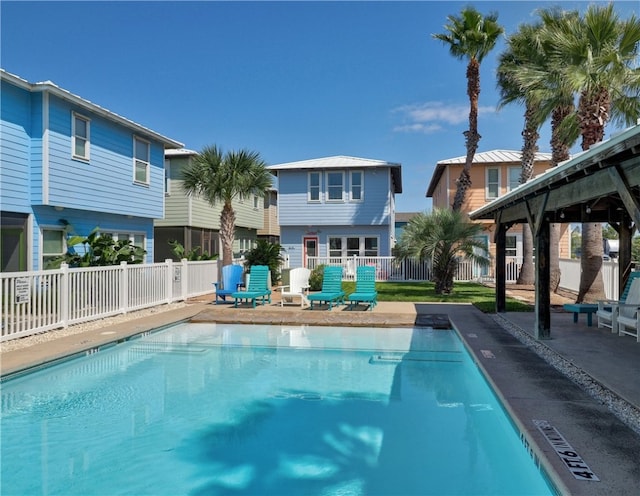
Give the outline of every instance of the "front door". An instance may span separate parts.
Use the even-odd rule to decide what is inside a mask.
[[[303,237],[303,267],[308,267],[308,260],[307,262],[308,257],[318,257],[318,237]]]

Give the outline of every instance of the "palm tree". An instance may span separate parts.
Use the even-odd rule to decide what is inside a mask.
[[[535,156],[539,149],[538,144],[540,123],[538,121],[536,112],[538,107],[534,92],[527,92],[517,83],[517,76],[523,64],[542,64],[544,55],[540,40],[540,25],[522,25],[516,33],[507,39],[508,49],[500,55],[497,75],[498,79],[497,83],[501,96],[499,108],[511,103],[520,103],[525,105],[524,124],[522,133],[523,139],[520,184],[527,182],[533,174]],[[533,261],[533,239],[530,224],[524,224],[522,228],[523,260],[516,284],[527,285],[533,284],[535,280]]]
[[[232,205],[233,199],[240,199],[254,195],[260,197],[264,197],[266,191],[272,184],[272,176],[258,153],[246,150],[232,151],[223,154],[222,150],[214,145],[204,148],[183,171],[183,187],[188,195],[197,195],[203,198],[212,206],[222,203],[223,207],[220,216],[220,238],[222,246],[222,266],[232,264],[232,251],[235,232],[235,212]]]
[[[394,250],[395,256],[399,261],[414,258],[424,261],[431,261],[436,294],[449,294],[453,288],[453,281],[458,263],[459,255],[463,255],[482,266],[487,266],[489,262],[485,244],[476,236],[483,230],[481,224],[471,223],[458,211],[447,209],[435,209],[431,212],[419,214],[412,218],[405,227]]]
[[[620,20],[612,3],[606,6],[591,5],[583,16],[569,18],[562,28],[549,31],[552,50],[550,54],[558,64],[562,63],[562,75],[570,86],[579,96],[577,113],[575,117],[582,139],[582,149],[586,150],[604,138],[606,124],[610,121],[625,125],[633,125],[640,114],[640,72],[637,67],[640,44],[640,22],[634,14],[627,20]],[[584,223],[582,229],[581,279],[577,302],[592,301],[604,298],[604,286],[601,269],[603,260],[602,225],[598,223]]]
[[[556,8],[538,10],[541,22],[525,30],[535,30],[516,38],[518,54],[520,58],[518,66],[507,67],[510,87],[515,87],[515,94],[522,93],[523,102],[529,103],[527,117],[539,126],[551,117],[551,143],[552,158],[550,167],[555,167],[561,162],[570,158],[570,148],[579,135],[567,117],[574,113],[574,91],[567,85],[562,73],[562,64],[550,56],[550,52],[553,48],[553,42],[549,33],[563,29],[568,20],[579,16],[578,11],[562,11]],[[552,224],[550,236],[550,284],[552,292],[558,290],[560,279],[559,252],[560,224]],[[526,42],[532,43],[528,48]]]
[[[441,34],[434,34],[433,37],[448,45],[450,54],[458,59],[467,59],[467,93],[470,102],[469,121],[469,129],[464,132],[467,152],[465,164],[457,182],[457,188],[452,207],[455,211],[459,211],[465,199],[467,191],[471,185],[470,170],[480,138],[477,125],[478,109],[478,102],[480,91],[480,64],[486,56],[494,47],[499,37],[505,31],[497,22],[498,14],[490,14],[485,17],[472,7],[467,7],[461,11],[460,16],[451,15],[447,17],[449,23],[444,28],[449,32]]]

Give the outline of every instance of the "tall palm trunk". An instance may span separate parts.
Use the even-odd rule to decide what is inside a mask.
[[[222,261],[222,266],[231,265],[233,258],[233,244],[235,233],[235,213],[230,202],[229,203],[225,202],[220,217],[220,238],[222,246],[222,252],[223,256]]]
[[[470,104],[469,119],[469,129],[464,132],[466,149],[467,151],[465,164],[457,181],[457,188],[452,207],[454,211],[460,211],[466,197],[466,193],[471,185],[470,171],[479,141],[481,137],[478,133],[477,118],[478,120],[478,103],[480,91],[480,79],[479,70],[480,64],[475,58],[471,58],[467,67],[467,93],[469,97]]]
[[[551,167],[556,167],[560,162],[570,159],[570,147],[560,135],[559,127],[565,118],[574,112],[574,104],[558,105],[552,112],[551,129],[551,138],[552,160]],[[554,292],[558,291],[561,275],[559,260],[560,224],[552,223],[550,227],[550,290]]]
[[[602,274],[603,255],[602,228],[601,223],[582,223],[581,257],[581,278],[577,302],[592,302],[605,298],[604,285]],[[609,92],[604,88],[592,94],[583,91],[580,98],[578,112],[582,138],[582,149],[587,150],[594,144],[602,140],[604,136],[604,128],[609,116],[609,109],[610,105]]]
[[[531,102],[527,102],[525,114],[525,125],[522,133],[523,141],[520,184],[524,184],[530,179],[533,174],[535,156],[538,150],[537,144],[539,137],[538,129],[533,120],[533,116],[535,109]],[[535,274],[533,262],[533,238],[530,224],[523,224],[522,229],[523,259],[522,266],[517,279],[517,284],[522,285],[530,285],[535,283]]]

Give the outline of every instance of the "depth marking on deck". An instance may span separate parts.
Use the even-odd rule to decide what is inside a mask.
[[[591,470],[581,457],[559,432],[559,431],[546,420],[533,420],[533,422],[572,474],[577,480],[590,481],[601,481]]]
[[[492,351],[488,350],[480,350],[481,354],[485,357],[483,358],[495,358],[495,356]]]
[[[477,334],[475,333],[469,333],[467,334],[469,338],[477,338]]]

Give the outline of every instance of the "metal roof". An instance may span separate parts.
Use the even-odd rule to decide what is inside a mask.
[[[401,168],[401,164],[387,161],[340,155],[314,159],[298,161],[272,165],[266,168],[276,173],[282,170],[317,169],[343,169],[348,168],[352,169],[375,168],[390,168],[394,184],[394,193],[402,193]]]
[[[168,148],[180,148],[184,146],[183,144],[160,134],[150,129],[121,116],[64,89],[49,81],[35,83],[31,83],[0,68],[0,79],[5,80],[22,88],[32,92],[48,92],[72,103],[118,123],[139,133],[147,136],[161,142]]]
[[[473,164],[480,163],[486,164],[489,163],[508,163],[512,162],[516,163],[520,163],[522,159],[522,151],[506,150],[492,150],[474,154]],[[457,165],[466,163],[466,155],[462,156],[443,160],[437,162],[437,165]],[[553,156],[549,153],[545,153],[537,152],[534,159],[536,161],[550,161]]]
[[[165,150],[165,156],[171,156],[169,157],[178,156],[189,156],[196,155],[199,153],[198,152],[188,149],[183,148],[179,148],[177,149],[169,149]]]

